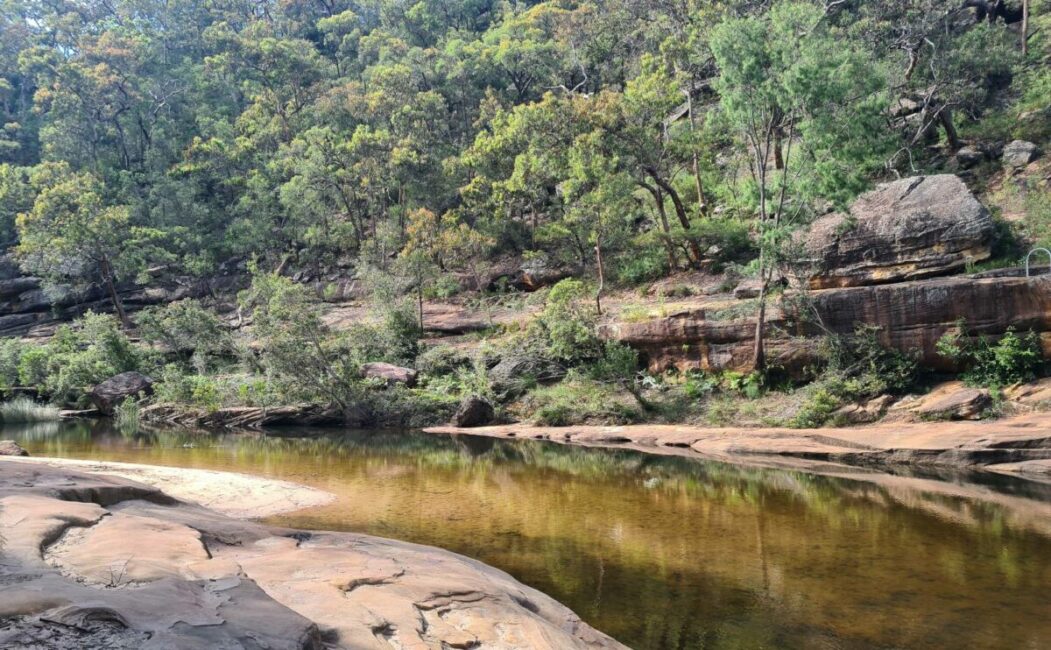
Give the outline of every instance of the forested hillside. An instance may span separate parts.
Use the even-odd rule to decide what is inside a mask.
[[[755,1],[635,0],[519,2],[488,0],[0,0],[0,239],[24,274],[39,277],[49,291],[93,285],[104,290],[123,325],[157,344],[132,362],[112,354],[75,378],[55,380],[62,354],[82,354],[101,328],[123,341],[124,334],[93,322],[50,344],[52,368],[8,344],[2,384],[39,385],[43,394],[69,401],[74,386],[101,380],[106,372],[179,366],[202,374],[246,355],[215,316],[195,301],[133,320],[123,307],[119,287],[160,282],[159,278],[210,278],[237,267],[255,276],[236,318],[251,320],[257,357],[237,372],[286,378],[313,399],[348,408],[362,361],[415,361],[425,299],[504,293],[507,263],[581,277],[585,284],[563,286],[543,310],[545,358],[563,371],[586,358],[607,384],[636,389],[623,378],[634,361],[593,341],[591,315],[578,333],[559,329],[579,322],[558,311],[581,301],[602,312],[602,294],[688,270],[733,271],[758,285],[755,367],[764,367],[761,341],[767,293],[792,259],[797,233],[817,217],[842,209],[879,181],[946,171],[957,172],[979,193],[999,170],[1004,144],[1018,139],[1046,147],[1051,131],[1051,17],[1048,0]],[[352,276],[388,313],[370,337],[331,342],[314,300],[327,298],[329,279]],[[1051,241],[1046,180],[1025,193],[1022,219],[1003,230],[994,261],[1015,261],[1032,242]],[[304,363],[304,341],[313,342],[316,359]],[[187,353],[156,360],[157,347]]]

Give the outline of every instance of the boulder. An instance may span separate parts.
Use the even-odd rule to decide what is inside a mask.
[[[542,383],[560,380],[565,375],[565,371],[556,364],[536,356],[524,355],[509,355],[504,357],[488,371],[488,378],[491,386],[496,394],[502,399],[514,397],[523,392],[529,382],[537,382]]]
[[[975,420],[980,419],[984,411],[991,404],[991,396],[989,390],[969,387],[958,381],[953,381],[942,385],[920,400],[918,405],[912,410],[923,419],[945,419],[958,420],[962,419]]]
[[[575,270],[569,267],[555,265],[543,259],[538,258],[524,262],[511,279],[511,286],[517,289],[531,292],[547,286],[553,285],[563,279],[571,276]]]
[[[1040,150],[1034,143],[1020,140],[1015,140],[1006,145],[1003,150],[1002,159],[1004,166],[1010,168],[1021,168],[1026,166],[1040,156]]]
[[[761,281],[757,278],[744,280],[733,290],[733,298],[740,300],[754,299],[759,297],[761,287]]]
[[[491,423],[496,415],[493,405],[484,397],[473,395],[465,398],[462,402],[452,418],[451,425],[458,427],[472,427],[483,426]]]
[[[116,407],[127,398],[142,394],[147,395],[152,394],[154,379],[135,371],[129,371],[114,376],[95,386],[89,395],[91,401],[99,411],[105,415],[112,415]]]
[[[805,281],[815,289],[859,286],[897,282],[950,273],[963,268],[969,263],[990,258],[995,228],[990,214],[956,175],[945,174],[907,178],[884,184],[858,198],[847,214],[835,213],[818,218],[803,237],[803,248],[810,261],[812,273]]]
[[[17,443],[12,440],[0,440],[0,456],[29,456],[29,453]]]
[[[415,386],[418,374],[416,370],[382,362],[371,362],[362,365],[361,370],[362,376],[367,379],[379,379],[385,381],[388,385],[398,383],[403,384],[409,387]]]
[[[861,424],[874,422],[882,417],[896,399],[890,395],[882,395],[860,403],[846,405],[834,412],[834,422],[848,424]]]
[[[968,145],[963,147],[956,152],[956,161],[960,168],[965,169],[969,169],[978,165],[984,160],[986,154],[976,147]]]

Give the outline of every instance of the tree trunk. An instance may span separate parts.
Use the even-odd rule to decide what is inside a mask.
[[[698,200],[699,215],[709,217],[709,208],[707,198],[705,194],[701,177],[700,172],[699,158],[696,149],[696,142],[691,145],[692,161],[692,168]],[[689,123],[691,136],[694,136],[695,130],[695,119],[693,109],[692,98],[688,89],[685,93],[687,101]]]
[[[764,267],[764,259],[761,251],[760,256],[760,281],[759,300],[754,338],[753,357],[753,370],[759,372],[765,370],[766,363],[765,352],[765,320],[766,284],[766,271]]]
[[[604,289],[604,269],[601,244],[600,238],[594,248],[596,254],[596,258],[598,277],[598,283],[595,296],[596,309],[599,316],[602,315],[601,297]]]
[[[664,204],[663,195],[659,188],[650,185],[646,183],[641,183],[641,186],[649,192],[652,196],[656,205],[656,210],[658,217],[658,224],[663,231],[665,245],[667,252],[670,270],[674,271],[678,269],[678,262],[675,248],[670,236],[670,229]]]
[[[103,258],[100,263],[100,271],[112,304],[123,328],[127,330],[132,329],[133,325],[126,312],[115,286],[112,267],[107,258]]]
[[[1022,5],[1021,41],[1021,52],[1023,57],[1027,56],[1028,46],[1027,48],[1029,13],[1029,0],[1023,0]]]
[[[695,263],[699,263],[703,256],[696,241],[690,235],[691,226],[690,228],[689,218],[681,199],[675,189],[668,182],[663,179],[653,170],[649,170],[650,176],[659,187],[667,193],[672,200],[676,213],[681,225],[686,233],[687,243],[691,254]]]
[[[421,335],[424,330],[424,320],[423,297],[423,283],[422,278],[420,278],[417,287],[417,300],[418,314],[419,328]]]
[[[959,139],[958,133],[953,122],[951,110],[946,106],[939,113],[938,118],[945,132],[947,140],[951,150],[955,152],[961,147],[961,143]]]
[[[784,170],[784,165],[785,165],[782,151],[783,149],[783,130],[779,127],[775,129],[774,142],[774,158],[775,170],[780,171]]]

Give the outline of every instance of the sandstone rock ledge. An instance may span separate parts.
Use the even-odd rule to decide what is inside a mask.
[[[564,444],[627,449],[659,454],[686,456],[752,464],[782,464],[785,459],[867,467],[899,465],[997,470],[1018,464],[1051,459],[1051,413],[1038,412],[991,421],[885,422],[861,427],[812,429],[707,427],[684,425],[646,425],[541,427],[524,424],[462,428],[447,426],[423,429],[429,433],[547,440]],[[1038,470],[1034,464],[1026,464],[1032,474]]]
[[[369,648],[443,649],[450,648],[533,649],[624,648],[585,624],[567,608],[496,569],[447,551],[362,535],[283,530],[233,518],[174,497],[155,488],[110,475],[90,474],[55,463],[0,459],[0,647],[53,648],[268,648],[272,649]],[[192,481],[193,470],[179,470],[192,478],[167,483],[176,494]]]

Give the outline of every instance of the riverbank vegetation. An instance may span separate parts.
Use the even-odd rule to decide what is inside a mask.
[[[1051,230],[1051,193],[1041,161],[1031,174],[1006,170],[1001,155],[1009,140],[1045,149],[1051,135],[1051,7],[1046,0],[1028,0],[1024,24],[989,4],[923,0],[888,3],[795,1],[672,4],[645,0],[450,3],[443,0],[300,3],[12,2],[0,6],[0,246],[53,297],[100,289],[91,310],[39,340],[0,339],[0,388],[22,388],[58,405],[86,406],[88,389],[121,372],[139,371],[155,379],[152,400],[203,410],[310,403],[329,407],[353,423],[417,425],[446,420],[465,397],[478,396],[496,405],[496,416],[553,424],[648,421],[759,422],[806,426],[826,425],[846,405],[919,390],[930,381],[911,356],[886,350],[874,330],[828,336],[803,373],[786,374],[768,354],[769,318],[789,276],[803,274],[798,234],[814,219],[841,209],[880,180],[947,171],[961,174],[991,204],[1000,237],[984,269],[1012,264]],[[640,322],[665,309],[647,293],[657,282],[694,273],[709,274],[722,292],[750,282],[756,291],[708,313],[712,322],[754,319],[754,347],[743,372],[644,373],[636,350],[599,335],[613,315]],[[1038,374],[1037,340],[1022,330],[998,340],[945,340],[941,350],[971,384],[1000,387]],[[453,342],[434,341],[426,305],[439,300],[460,305],[485,321]],[[128,287],[173,286],[196,296],[147,308],[125,304]],[[369,374],[365,366],[379,362],[415,369],[412,382]],[[330,304],[361,305],[350,322],[332,319]],[[660,295],[660,302],[698,295],[685,285]]]

